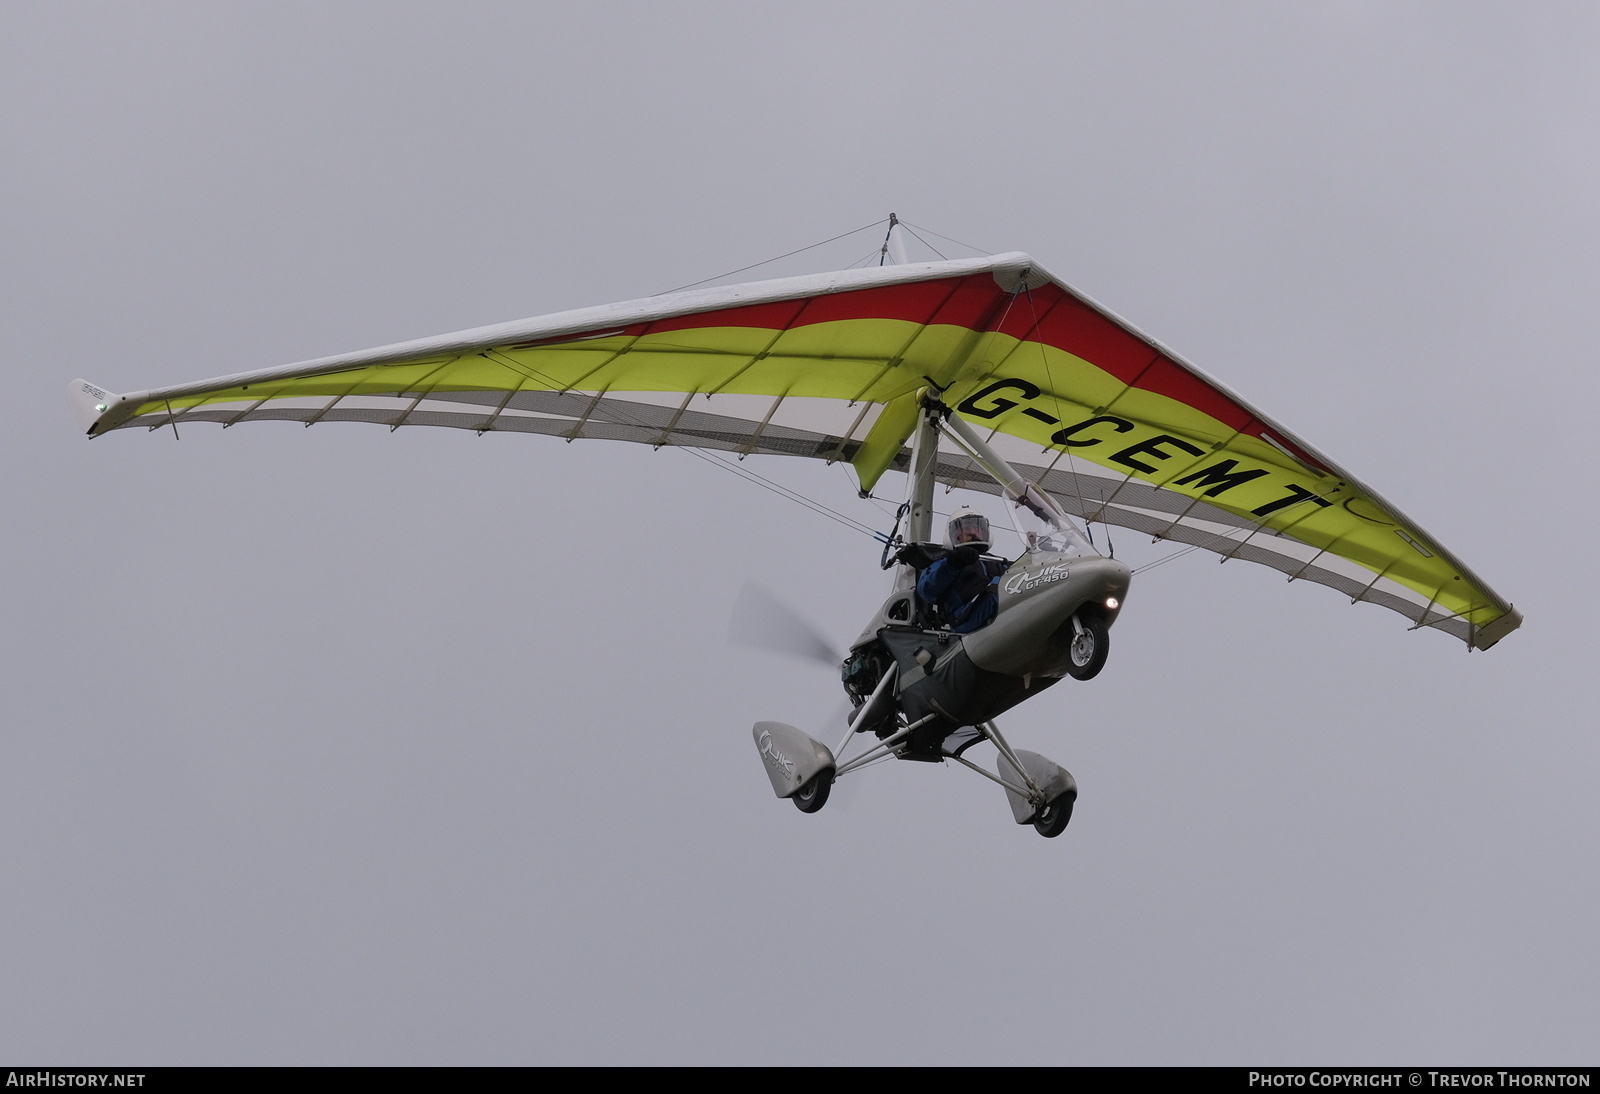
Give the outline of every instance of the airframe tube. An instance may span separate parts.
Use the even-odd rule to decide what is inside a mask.
[[[927,389],[918,391],[918,424],[914,434],[908,483],[908,499],[910,506],[906,537],[908,543],[926,543],[932,540],[933,502],[938,444],[938,431],[939,408],[926,405]]]
[[[985,472],[1001,486],[1010,500],[1034,510],[1041,519],[1051,519],[1064,527],[1071,527],[1070,522],[1054,501],[1042,490],[1025,479],[991,447],[963,420],[953,414],[941,421],[940,426],[959,446],[967,450]]]

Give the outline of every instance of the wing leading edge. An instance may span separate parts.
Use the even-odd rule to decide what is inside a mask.
[[[1483,650],[1520,625],[1521,616],[1426,533],[1346,472],[1197,369],[1017,252],[980,260],[883,267],[698,291],[574,311],[264,370],[122,395],[79,380],[68,387],[69,400],[87,434],[206,421],[227,427],[246,421],[356,421],[597,438],[849,462],[866,491],[891,467],[904,467],[919,389],[933,386],[1013,464],[1083,517],[1261,564],[1401,613],[1415,626],[1444,630]],[[998,492],[992,481],[958,454],[941,457],[940,479],[952,485]]]

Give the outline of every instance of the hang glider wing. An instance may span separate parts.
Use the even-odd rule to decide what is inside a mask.
[[[1421,528],[1336,464],[1183,359],[1035,266],[1025,288],[977,360],[947,390],[943,399],[970,424],[993,431],[989,442],[1003,457],[1082,517],[1276,568],[1289,578],[1327,585],[1352,598],[1396,610],[1414,625],[1452,633],[1476,649],[1486,649],[1520,625],[1522,616]],[[941,457],[945,481],[994,493],[993,480],[963,456]]]
[[[121,395],[79,379],[69,386],[68,399],[90,437],[117,429],[263,420],[445,426],[806,457],[852,463],[865,491],[889,468],[905,466],[920,390],[932,386],[966,421],[994,431],[991,444],[1078,515],[1275,567],[1293,578],[1319,582],[1485,648],[1516,627],[1521,617],[1430,537],[1335,465],[1173,354],[1039,268],[1026,254],[1010,253],[979,260],[893,266],[702,290],[552,315],[281,367]],[[961,455],[941,457],[940,478],[950,484],[996,492],[995,483]]]

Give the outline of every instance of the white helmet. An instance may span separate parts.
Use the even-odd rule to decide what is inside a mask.
[[[977,509],[970,506],[961,506],[951,514],[947,527],[947,545],[953,548],[961,546],[971,546],[981,551],[988,551],[991,545],[989,520]]]

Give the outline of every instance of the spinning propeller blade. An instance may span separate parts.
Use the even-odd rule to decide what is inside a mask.
[[[729,624],[729,640],[731,644],[754,646],[773,652],[808,659],[834,669],[841,663],[842,657],[814,625],[800,616],[795,610],[758,584],[747,581],[736,598]]]

